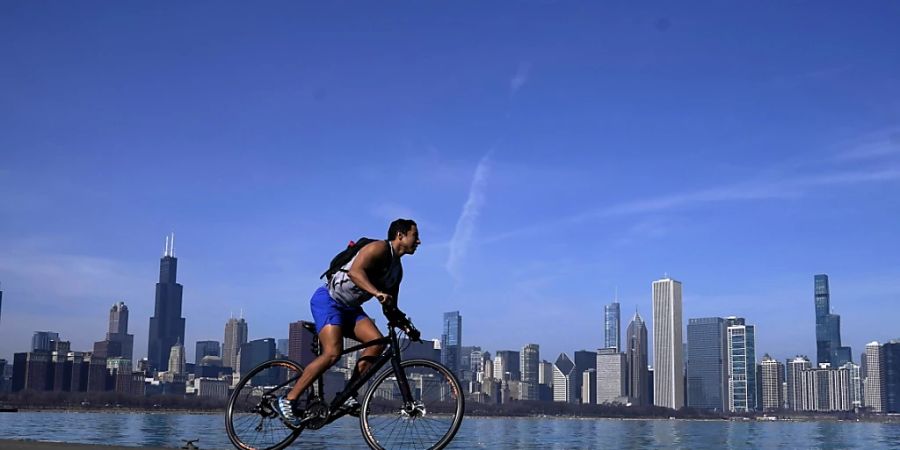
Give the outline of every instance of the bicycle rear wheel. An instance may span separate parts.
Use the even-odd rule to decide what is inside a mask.
[[[450,442],[460,427],[464,413],[464,397],[458,381],[446,367],[428,360],[408,360],[400,363],[408,381],[413,399],[413,404],[405,404],[401,395],[396,373],[390,368],[377,377],[366,394],[361,407],[360,422],[362,433],[368,445],[374,449],[406,448],[421,449],[442,449]]]
[[[226,431],[231,442],[239,449],[252,450],[279,450],[285,448],[298,437],[303,429],[292,429],[284,424],[274,409],[274,402],[277,397],[286,394],[293,386],[297,378],[302,374],[303,368],[295,362],[288,360],[270,360],[256,367],[240,380],[228,402],[226,413]]]

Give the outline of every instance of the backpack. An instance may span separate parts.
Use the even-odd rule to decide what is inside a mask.
[[[320,279],[325,278],[330,281],[330,280],[334,274],[341,270],[342,267],[352,260],[363,247],[373,242],[380,241],[377,239],[362,237],[355,241],[350,241],[345,249],[337,254],[331,261],[329,267],[320,277]]]

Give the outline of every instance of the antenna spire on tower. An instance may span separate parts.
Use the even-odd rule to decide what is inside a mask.
[[[176,233],[172,232],[171,237],[171,243],[170,256],[174,257],[174,244],[175,234]]]
[[[162,256],[168,256],[169,242],[169,237],[167,234],[166,238],[164,251],[164,255]]]

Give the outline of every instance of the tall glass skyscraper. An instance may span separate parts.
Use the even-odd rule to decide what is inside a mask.
[[[718,317],[690,319],[687,328],[688,359],[687,364],[687,405],[693,408],[717,411],[724,411],[727,404],[726,399],[727,391],[726,332],[725,319]]]
[[[684,376],[683,353],[682,320],[682,283],[670,278],[665,278],[652,283],[653,298],[654,371],[653,379],[654,401],[655,405],[678,410],[684,405]]]
[[[540,359],[539,348],[539,344],[528,344],[523,347],[521,354],[520,365],[521,380],[523,384],[522,387],[521,400],[538,400],[539,368]]]
[[[195,348],[195,366],[201,366],[201,360],[206,356],[220,356],[220,345],[219,341],[210,341],[197,341]]]
[[[604,348],[613,348],[617,351],[621,351],[620,334],[620,305],[617,301],[604,306]]]
[[[167,236],[165,251],[160,261],[160,268],[159,281],[156,285],[156,291],[154,316],[150,318],[148,346],[148,363],[151,372],[161,370],[168,368],[169,351],[178,342],[184,343],[185,327],[185,319],[181,316],[183,286],[176,281],[177,271],[177,259],[174,255],[174,234],[170,240]]]
[[[627,395],[631,398],[632,403],[639,406],[650,404],[650,391],[652,387],[649,383],[649,372],[648,334],[646,325],[637,311],[627,328],[625,337],[627,377],[626,382]]]
[[[817,363],[831,363],[832,367],[838,367],[852,360],[850,347],[841,347],[840,316],[836,314],[832,314],[830,308],[830,295],[829,280],[826,274],[814,275],[814,292],[817,356]]]
[[[447,312],[443,314],[443,332],[441,340],[441,362],[455,374],[461,377],[461,358],[462,336],[462,318],[457,310],[452,312]]]
[[[51,341],[59,341],[59,335],[57,332],[43,331],[35,331],[32,340],[32,351],[51,351]]]
[[[726,319],[728,375],[728,394],[729,410],[733,412],[745,412],[754,411],[757,407],[757,393],[758,385],[756,377],[755,340],[755,326],[746,324],[744,318],[730,317]]]
[[[900,340],[892,340],[882,346],[882,353],[884,361],[884,383],[885,405],[885,411],[889,413],[900,413]]]

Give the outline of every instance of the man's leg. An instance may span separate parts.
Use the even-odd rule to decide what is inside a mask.
[[[356,338],[360,343],[365,343],[382,338],[383,336],[370,318],[366,317],[357,321],[353,330]],[[380,355],[384,348],[383,344],[364,348],[354,370],[354,378],[359,375],[365,372],[372,364],[371,360]]]
[[[319,334],[319,340],[323,349],[322,353],[305,368],[301,376],[290,392],[285,397],[291,401],[295,401],[299,396],[312,382],[340,359],[343,348],[343,338],[340,325],[326,325],[321,330]]]

